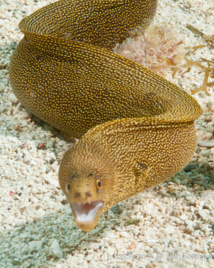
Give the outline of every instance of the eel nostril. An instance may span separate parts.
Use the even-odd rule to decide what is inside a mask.
[[[91,197],[92,196],[90,192],[88,191],[89,192],[85,192],[86,197]]]
[[[75,193],[74,198],[76,198],[80,197],[80,193],[76,192],[78,193]]]

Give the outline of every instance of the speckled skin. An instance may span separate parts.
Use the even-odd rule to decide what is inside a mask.
[[[193,122],[173,125],[162,124],[151,126],[146,126],[145,123],[146,118],[133,118],[128,120],[124,119],[108,122],[100,125],[90,130],[69,150],[65,154],[62,160],[59,172],[60,187],[64,190],[69,204],[80,202],[90,202],[96,200],[102,200],[104,205],[101,211],[98,211],[97,218],[89,224],[80,223],[74,219],[78,227],[85,231],[89,231],[95,227],[101,214],[119,202],[165,180],[186,166],[195,150],[196,144],[195,126]],[[97,177],[101,179],[103,183],[101,191],[98,192],[95,186],[95,181]],[[75,198],[75,192],[91,192],[91,197],[82,196]],[[66,183],[71,185],[71,191],[66,191]]]
[[[23,20],[19,26],[25,36],[18,45],[12,56],[10,67],[10,82],[16,95],[27,109],[45,121],[68,134],[78,138],[82,137],[77,144],[65,154],[60,167],[59,174],[60,185],[70,204],[101,200],[104,205],[97,213],[96,218],[89,224],[80,223],[74,218],[78,226],[85,231],[93,229],[96,225],[102,213],[118,202],[131,196],[168,178],[181,169],[186,165],[194,152],[196,144],[194,121],[201,113],[201,109],[197,102],[189,95],[179,88],[158,75],[139,65],[108,50],[118,42],[122,42],[138,24],[146,26],[153,17],[155,12],[157,0],[115,0],[73,1],[63,0],[44,7]],[[96,183],[98,177],[101,182],[101,189],[98,190]]]
[[[92,127],[115,118],[138,116],[133,100],[125,98],[129,92],[123,89],[125,85],[118,83],[118,79],[125,80],[119,69],[116,75],[114,64],[116,55],[106,49],[95,46],[96,45],[110,49],[117,43],[123,41],[137,25],[147,25],[154,15],[156,7],[156,1],[136,0],[111,0],[77,1],[62,0],[49,5],[35,12],[21,21],[19,26],[25,36],[18,45],[13,54],[10,65],[10,82],[16,95],[27,109],[45,121],[69,135],[79,138]],[[121,94],[125,96],[121,100]]]

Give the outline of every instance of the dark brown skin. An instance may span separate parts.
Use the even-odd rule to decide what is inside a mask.
[[[154,16],[157,4],[156,0],[117,0],[71,1],[66,0],[56,2],[41,9],[21,21],[20,28],[25,35],[18,45],[12,56],[10,67],[10,82],[16,95],[27,109],[45,121],[71,136],[81,138],[65,155],[60,166],[59,175],[60,185],[65,194],[73,212],[75,223],[84,231],[89,231],[95,227],[102,213],[120,201],[146,189],[167,179],[181,169],[187,164],[195,150],[196,144],[194,121],[201,113],[201,108],[192,97],[176,86],[140,65],[113,53],[109,50],[118,42],[122,42],[136,26],[141,25],[145,27]]]

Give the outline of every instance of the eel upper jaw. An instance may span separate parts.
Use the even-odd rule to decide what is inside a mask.
[[[71,206],[72,211],[76,225],[83,231],[89,231],[93,229],[97,224],[102,213],[102,209],[104,205],[104,202],[100,200],[96,200],[96,201],[85,202],[77,203],[72,203]]]

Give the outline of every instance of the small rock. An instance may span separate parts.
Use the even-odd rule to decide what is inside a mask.
[[[212,133],[201,130],[198,130],[196,136],[197,134],[197,139],[198,137],[199,142],[204,141],[211,140],[213,138],[213,134]]]
[[[97,250],[100,248],[101,244],[99,243],[92,243],[91,246],[92,249],[96,251]]]
[[[11,191],[9,191],[9,196],[14,196],[15,194],[15,192]]]
[[[197,162],[195,163],[189,163],[184,169],[185,172],[188,172],[192,170],[192,169],[196,169],[198,167],[198,163]]]
[[[180,181],[180,184],[185,185],[187,184],[189,180],[186,178]]]
[[[209,156],[211,151],[209,149],[201,152],[202,155],[207,157],[208,156]]]
[[[91,254],[87,256],[86,256],[85,260],[86,258],[86,261],[91,261],[93,259],[93,255]]]
[[[185,215],[187,214],[182,214],[180,217],[181,220],[187,220],[189,218]]]
[[[16,259],[15,258],[12,262],[12,265],[16,266],[20,266],[22,263],[22,262]]]
[[[67,203],[68,203],[66,199],[63,199],[61,202],[62,205],[67,205]]]
[[[214,188],[214,183],[208,183],[210,184],[206,185],[206,189],[208,189],[213,190]]]
[[[191,226],[187,226],[184,230],[184,232],[188,234],[192,234],[194,231],[194,230]]]
[[[110,247],[109,246],[109,244],[107,242],[102,245],[106,248]]]
[[[110,248],[109,246],[106,251],[111,257],[115,252],[115,248],[110,246]]]
[[[204,185],[205,181],[204,176],[201,174],[198,175],[194,177],[192,177],[192,181],[193,180],[192,182],[195,184],[202,185]]]
[[[53,241],[50,248],[50,252],[51,256],[59,258],[59,259],[63,257],[63,253],[61,249],[57,240],[53,240]]]
[[[203,210],[199,210],[197,214],[198,216],[204,220],[206,220],[207,216],[207,215]]]
[[[194,180],[193,182],[194,184],[203,185],[205,183],[203,181],[199,180]]]
[[[38,148],[39,149],[45,149],[46,146],[45,143],[39,143]]]
[[[33,241],[29,242],[29,248],[30,252],[38,252],[42,247],[42,242],[40,241]]]
[[[173,181],[179,185],[180,184],[180,180],[177,178],[173,178]]]
[[[10,102],[18,104],[16,103],[20,102],[18,100],[13,93],[10,93],[8,97],[7,97]]]
[[[186,220],[185,223],[187,227],[190,227],[194,229],[193,226],[194,224],[192,220]]]
[[[121,232],[120,235],[122,237],[129,237],[129,234],[126,232]]]
[[[212,256],[210,254],[206,254],[204,255],[207,260],[210,259],[212,259]]]
[[[120,214],[124,211],[123,210],[119,204],[116,205],[111,208],[111,211],[115,214]]]
[[[210,148],[214,147],[214,139],[212,140],[204,140],[198,141],[199,146],[204,147]]]
[[[126,224],[129,225],[136,224],[140,222],[140,219],[128,219],[127,221],[126,219]]]
[[[202,157],[202,158],[198,160],[199,166],[199,168],[203,168],[202,167],[207,169],[209,167],[209,163],[207,158]]]
[[[147,268],[154,268],[158,266],[154,263],[150,263],[145,266]]]
[[[203,204],[203,209],[212,210],[212,209],[209,205],[205,204],[204,206]]]
[[[181,214],[180,213],[179,211],[175,209],[176,210],[172,210],[172,213],[171,211],[170,216],[174,216],[177,217]]]
[[[212,133],[214,133],[214,127],[210,125],[207,127],[206,126],[206,131]]]
[[[175,230],[173,226],[169,225],[168,225],[166,229],[165,228],[165,232],[168,234],[170,234],[174,233]]]
[[[191,201],[192,200],[192,196],[187,196],[185,197],[187,201]]]
[[[130,244],[125,248],[130,249],[135,249],[137,245],[135,242],[131,242],[131,244]]]
[[[20,125],[16,125],[15,127],[14,125],[14,130],[17,131],[21,130],[20,129]]]

